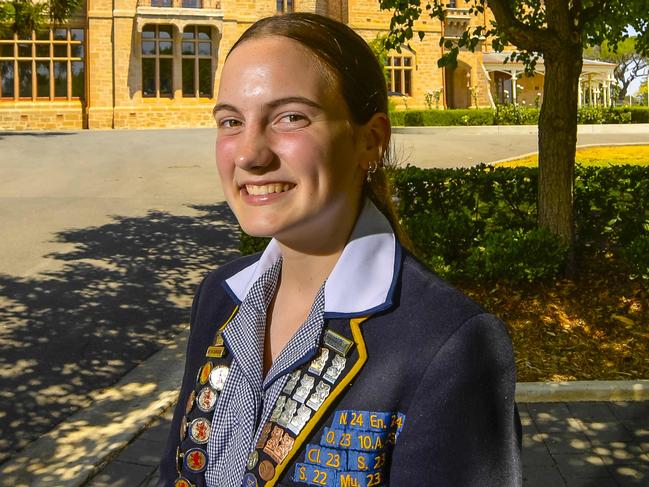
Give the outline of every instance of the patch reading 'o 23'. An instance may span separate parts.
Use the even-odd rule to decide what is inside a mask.
[[[354,410],[341,410],[335,412],[331,426],[325,428],[318,444],[307,444],[303,463],[297,463],[294,471],[293,480],[302,484],[331,487],[379,487],[385,484],[385,469],[391,449],[404,425],[405,417],[402,413],[363,411]]]

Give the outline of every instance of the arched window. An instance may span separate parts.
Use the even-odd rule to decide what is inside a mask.
[[[188,26],[183,30],[182,49],[182,91],[184,97],[212,97],[212,40],[211,28],[207,26]]]
[[[142,36],[141,49],[142,59],[142,95],[145,97],[173,97],[173,26],[169,25],[147,25],[143,27]]]

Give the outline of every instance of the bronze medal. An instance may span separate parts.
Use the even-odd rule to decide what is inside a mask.
[[[193,389],[190,393],[186,404],[185,413],[187,415],[190,413],[193,408],[195,399],[196,399],[196,393]]]
[[[273,478],[275,473],[275,469],[271,462],[267,460],[263,460],[259,465],[259,475],[263,481],[268,481]]]
[[[180,423],[180,427],[179,431],[180,439],[181,443],[186,438],[187,430],[187,417],[183,416]]]

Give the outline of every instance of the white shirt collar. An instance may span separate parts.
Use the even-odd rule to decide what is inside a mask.
[[[349,240],[325,284],[325,317],[357,316],[379,311],[390,306],[399,263],[399,248],[393,231],[385,216],[368,199],[353,230]],[[226,280],[225,284],[239,301],[243,300],[256,280],[281,257],[281,250],[277,241],[272,239],[258,260]]]

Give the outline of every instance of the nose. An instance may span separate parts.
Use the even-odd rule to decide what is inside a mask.
[[[256,126],[251,124],[246,127],[240,135],[239,142],[235,156],[235,163],[238,167],[247,171],[253,171],[265,168],[270,165],[274,157],[273,153],[268,143],[268,139],[263,126]]]

